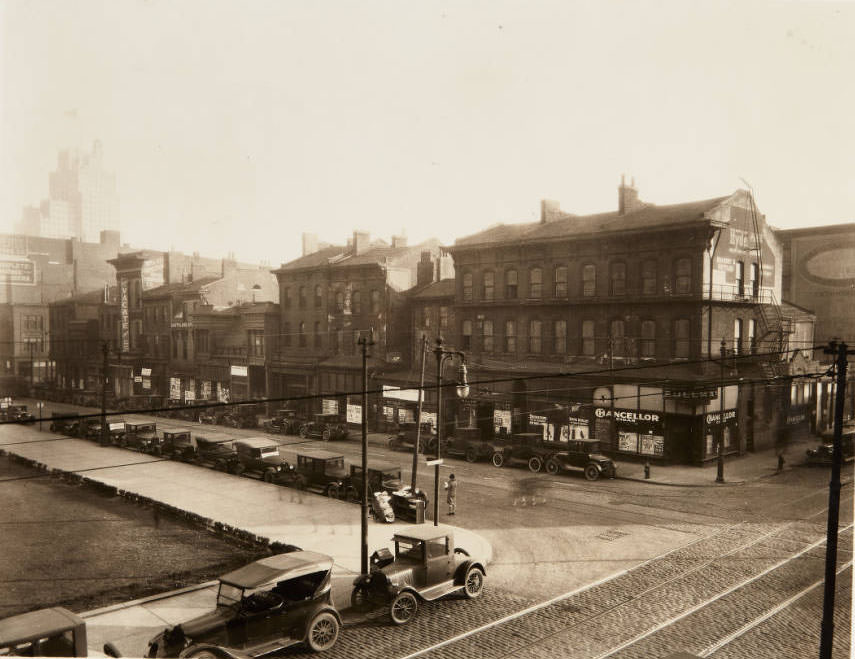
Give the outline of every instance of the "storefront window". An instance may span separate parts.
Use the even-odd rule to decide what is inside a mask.
[[[611,263],[611,295],[616,296],[621,296],[626,294],[626,264],[622,262]]]

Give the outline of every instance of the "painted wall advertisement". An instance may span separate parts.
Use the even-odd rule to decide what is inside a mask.
[[[120,317],[121,347],[123,352],[128,352],[130,349],[129,311],[128,290],[128,281],[122,278],[120,288]]]
[[[361,405],[357,404],[350,404],[350,402],[347,406],[347,423],[361,424],[362,420],[362,409]]]
[[[322,414],[338,414],[339,411],[338,406],[338,401],[335,399],[328,399],[324,398],[326,399],[322,399]]]
[[[13,284],[19,284],[31,285],[35,284],[36,279],[35,274],[35,266],[34,262],[26,260],[0,260],[0,281],[7,282]]]
[[[169,381],[170,385],[170,400],[181,400],[181,382],[180,378],[170,377]]]

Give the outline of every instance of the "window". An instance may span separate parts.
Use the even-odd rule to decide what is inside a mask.
[[[467,350],[471,349],[472,324],[471,320],[464,320],[462,323],[462,349]]]
[[[617,319],[611,321],[610,326],[610,336],[612,356],[617,357],[622,357],[626,356],[625,343],[625,324],[623,320]]]
[[[675,264],[675,293],[679,295],[687,294],[691,293],[691,260],[687,258],[679,258]]]
[[[493,333],[493,324],[492,320],[484,320],[482,327],[482,348],[484,352],[493,352],[494,348]]]
[[[264,332],[260,330],[249,330],[248,334],[249,356],[264,356]]]
[[[656,261],[651,259],[643,262],[641,267],[642,289],[642,295],[655,295],[657,287],[657,265]]]
[[[471,302],[473,299],[473,293],[472,286],[473,278],[472,273],[467,272],[462,275],[463,295],[463,302]]]
[[[759,267],[757,263],[751,263],[750,272],[750,277],[751,295],[755,298],[759,297],[760,292],[759,288],[760,284],[759,273]]]
[[[738,318],[734,320],[734,350],[735,354],[742,354],[742,347],[743,323],[742,319]]]
[[[314,324],[314,348],[322,348],[322,343],[321,324],[318,320]]]
[[[335,294],[335,311],[339,313],[344,312],[344,307],[345,297],[343,291],[337,291]]]
[[[371,313],[375,315],[380,313],[380,292],[375,289],[371,291]]]
[[[756,351],[756,320],[752,319],[749,319],[748,330],[748,343],[749,349],[752,354]]]
[[[566,298],[568,294],[567,279],[567,266],[557,266],[554,271],[554,297],[559,298]]]
[[[290,309],[292,301],[291,298],[291,291],[290,287],[283,287],[282,289],[281,296],[283,308]]]
[[[558,320],[554,322],[553,345],[553,352],[557,354],[562,354],[566,352],[566,333],[567,325],[565,320]]]
[[[626,294],[626,264],[622,262],[611,263],[610,269],[611,281],[611,295],[616,296],[621,296]]]
[[[421,322],[422,327],[429,328],[431,324],[431,309],[428,305],[422,308],[422,324]]]
[[[306,290],[302,285],[299,289],[299,309],[305,309],[307,301],[306,298]]]
[[[505,295],[506,299],[516,299],[518,296],[518,275],[517,271],[512,269],[505,272]]]
[[[586,297],[592,297],[596,295],[596,266],[593,264],[588,264],[583,266],[582,273],[582,294]]]
[[[446,306],[439,306],[439,322],[440,328],[444,329],[448,327],[448,316],[449,308]]]
[[[540,353],[542,350],[542,322],[539,320],[531,320],[529,326],[529,352],[534,353]]]
[[[495,274],[493,271],[487,271],[483,273],[483,280],[482,299],[485,301],[494,301],[494,296]]]
[[[540,299],[542,296],[542,272],[541,268],[532,268],[529,272],[529,298],[534,299]]]
[[[330,332],[330,351],[334,354],[339,354],[341,338],[340,339],[341,329],[335,329]]]
[[[299,347],[306,347],[307,343],[306,333],[305,322],[300,322],[298,331],[299,341]]]
[[[739,298],[745,295],[744,285],[745,283],[744,279],[745,277],[745,266],[744,262],[736,262],[736,293]]]
[[[285,321],[282,325],[282,345],[285,347],[291,347],[291,329],[290,322]]]
[[[673,357],[685,359],[689,357],[690,333],[690,321],[687,319],[676,319],[674,322],[674,340]]]
[[[641,323],[641,358],[654,358],[655,356],[656,323],[652,320],[643,320]]]
[[[352,314],[362,314],[362,307],[361,292],[358,290],[352,292]]]
[[[517,349],[516,338],[516,321],[512,320],[508,320],[505,324],[505,352],[512,353],[516,353]]]
[[[209,352],[209,330],[200,330],[194,330],[194,339],[196,352],[207,353]],[[157,339],[156,335],[154,339]]]
[[[582,323],[582,354],[588,356],[595,356],[595,324],[593,320],[584,320]]]

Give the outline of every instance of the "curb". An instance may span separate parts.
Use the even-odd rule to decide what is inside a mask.
[[[748,482],[744,480],[734,481],[727,481],[724,483],[691,483],[669,482],[655,481],[657,480],[630,477],[624,476],[616,476],[616,480],[623,480],[648,484],[653,485],[657,485],[671,487],[689,487],[693,488],[714,487],[722,487],[732,485],[743,485]]]
[[[119,603],[77,614],[84,619],[102,615],[116,611],[146,604],[151,602],[169,598],[191,592],[211,587],[219,583],[217,580],[213,580],[198,584],[160,593],[130,601]]]

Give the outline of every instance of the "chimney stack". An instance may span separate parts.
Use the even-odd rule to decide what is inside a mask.
[[[366,252],[370,247],[370,233],[368,232],[355,230],[353,233],[353,240],[352,249],[354,255],[360,255]]]
[[[407,247],[407,240],[406,236],[402,235],[392,235],[392,248],[402,248]]]
[[[561,214],[560,207],[560,202],[553,200],[541,199],[541,212],[540,223],[545,224],[559,218]]]
[[[433,283],[434,279],[435,267],[430,250],[423,250],[421,253],[421,259],[417,266],[417,286],[421,287]]]
[[[302,235],[302,256],[305,256],[314,253],[318,251],[318,239],[317,234],[304,232]]]
[[[628,187],[625,183],[625,175],[622,175],[620,185],[618,189],[619,193],[619,200],[618,209],[619,215],[626,215],[642,208],[645,206],[644,202],[640,201],[638,197],[638,192],[635,186],[634,178],[631,179],[631,183]]]

